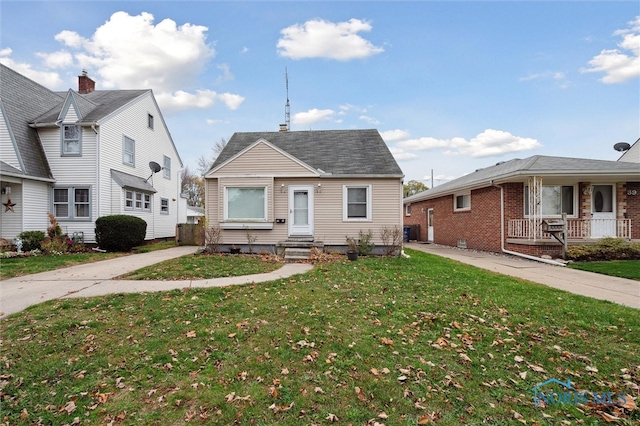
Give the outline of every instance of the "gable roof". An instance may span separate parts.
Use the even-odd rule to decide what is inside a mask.
[[[523,181],[530,176],[572,177],[582,175],[627,178],[640,179],[640,168],[637,164],[612,161],[537,155],[523,159],[515,159],[505,162],[501,162],[487,168],[479,169],[474,172],[404,199],[404,203],[413,202],[434,198],[460,191],[474,189],[511,181]]]
[[[54,179],[36,130],[28,126],[34,116],[42,114],[63,102],[65,98],[58,94],[31,80],[0,63],[0,105],[9,127],[10,137],[14,144],[19,161],[24,168],[19,173],[25,176],[48,179]]]
[[[78,109],[77,113],[81,117],[81,121],[85,123],[94,123],[106,117],[124,106],[135,99],[152,91],[148,90],[98,90],[85,94],[80,94],[72,90],[65,92],[56,92],[60,95],[65,97],[72,97]],[[59,118],[60,110],[63,105],[56,105],[54,108],[34,118],[31,122],[36,126],[45,126],[54,125]]]
[[[334,130],[312,131],[250,132],[236,132],[229,140],[227,144],[215,161],[210,170],[214,169],[228,161],[256,142],[261,139],[323,174],[338,176],[356,176],[403,177],[403,173],[377,130],[373,129],[365,130]]]
[[[640,138],[634,142],[628,150],[623,153],[617,161],[630,162],[640,163]]]

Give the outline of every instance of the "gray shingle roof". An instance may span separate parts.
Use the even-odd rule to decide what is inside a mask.
[[[445,195],[459,190],[477,186],[477,187],[488,186],[491,181],[498,183],[510,180],[514,181],[529,176],[558,176],[591,175],[596,176],[609,175],[613,176],[617,175],[632,176],[640,180],[640,165],[636,163],[563,157],[545,156],[537,155],[523,159],[515,159],[497,164],[486,168],[479,169],[474,172],[433,188],[411,196],[404,199],[404,202],[413,202]]]
[[[373,129],[365,130],[334,130],[312,131],[258,132],[236,132],[229,140],[225,148],[220,154],[212,166],[213,169],[230,159],[241,151],[257,141],[263,139],[313,168],[335,175],[358,175],[396,177],[402,177],[403,173],[377,130]]]
[[[5,66],[0,63],[0,102],[15,139],[19,157],[24,165],[24,175],[34,177],[52,179],[53,177],[36,130],[29,127],[29,124],[34,117],[44,113],[64,101],[63,97]]]
[[[118,185],[124,188],[125,187],[153,193],[157,192],[153,186],[149,182],[143,178],[119,171],[111,169],[111,175]]]

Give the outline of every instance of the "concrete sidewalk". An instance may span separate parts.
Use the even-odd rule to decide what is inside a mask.
[[[461,249],[433,244],[405,243],[405,247],[448,258],[494,272],[520,278],[577,294],[608,301],[635,308],[640,310],[640,281],[620,278],[558,266],[506,255]]]
[[[174,248],[146,253],[130,255],[98,262],[86,264],[0,281],[0,318],[21,311],[29,306],[49,300],[64,298],[96,296],[119,293],[146,292],[188,288],[220,287],[247,283],[269,281],[307,272],[314,266],[307,264],[287,264],[275,271],[261,274],[200,280],[158,281],[132,280],[113,280],[114,277],[154,264],[193,253],[197,250],[192,246],[182,246]]]

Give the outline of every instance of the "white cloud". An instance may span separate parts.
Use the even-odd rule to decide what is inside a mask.
[[[361,115],[360,117],[359,115],[359,119],[368,123],[369,124],[376,125],[380,124],[380,121],[376,119],[365,115]]]
[[[321,110],[315,108],[308,111],[294,114],[292,120],[294,124],[301,125],[307,125],[329,120],[335,115],[335,111],[329,109],[325,109]]]
[[[42,59],[45,66],[52,69],[69,67],[73,65],[73,57],[69,51],[63,50],[59,50],[61,51],[51,53],[47,53],[37,52],[36,55]]]
[[[315,58],[333,59],[343,61],[364,58],[383,52],[383,48],[375,46],[367,40],[361,37],[358,33],[371,31],[372,27],[370,23],[356,19],[351,19],[347,22],[334,23],[318,19],[308,21],[301,25],[296,24],[281,30],[282,37],[277,41],[277,50],[281,56],[294,59]]]
[[[406,139],[411,135],[408,131],[397,129],[393,130],[392,130],[380,132],[381,136],[385,142],[389,143],[390,142],[395,142],[401,140]]]
[[[153,89],[163,111],[212,107],[218,99],[230,109],[237,109],[245,98],[229,93],[219,94],[207,89],[197,89],[196,81],[208,63],[215,55],[214,45],[206,42],[208,27],[186,23],[180,26],[170,19],[165,19],[155,25],[153,15],[146,12],[133,16],[121,11],[115,13],[87,39],[74,31],[63,30],[54,38],[71,50],[77,68],[86,69],[95,80],[97,89]],[[48,66],[64,66],[65,57],[58,53],[39,54]],[[233,78],[226,63],[219,66],[222,71],[221,82]]]
[[[222,73],[216,80],[216,84],[220,84],[226,81],[234,80],[235,76],[231,73],[229,64],[224,63],[217,66],[217,70],[218,68]]]
[[[554,82],[556,86],[562,89],[566,89],[570,86],[570,82],[568,81],[565,73],[556,71],[557,72],[547,71],[548,72],[537,73],[533,73],[528,75],[524,77],[519,78],[519,81],[523,82],[539,80],[545,81],[546,80],[550,80]]]
[[[55,89],[62,88],[63,82],[58,73],[43,71],[37,71],[32,68],[30,64],[17,62],[9,57],[13,52],[11,48],[5,48],[0,51],[0,62],[6,66],[17,72],[46,87]]]
[[[619,49],[603,50],[589,61],[590,67],[579,70],[584,73],[591,72],[600,72],[606,74],[600,79],[604,83],[621,83],[634,78],[640,77],[640,16],[637,16],[634,21],[629,21],[629,28],[615,31],[614,35],[624,36],[622,40],[618,45]]]
[[[438,139],[427,137],[416,139],[411,139],[398,142],[398,146],[406,149],[419,150],[426,150],[444,148],[449,148],[443,153],[449,155],[463,155],[471,157],[478,157],[497,156],[509,153],[530,150],[538,148],[542,146],[537,140],[530,138],[525,138],[513,135],[508,132],[490,129],[487,129],[468,141],[460,137],[456,137],[449,139]]]
[[[417,157],[417,155],[412,153],[407,152],[401,148],[395,147],[390,147],[389,149],[394,158],[398,161],[408,160],[413,159]]]

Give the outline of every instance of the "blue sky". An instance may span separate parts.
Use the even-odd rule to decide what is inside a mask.
[[[285,68],[288,72],[292,130],[378,128],[405,173],[406,178],[429,181],[432,169],[437,184],[498,162],[537,154],[615,160],[620,156],[611,147],[618,141],[634,142],[640,135],[640,4],[636,1],[485,1],[354,1],[350,2],[298,1],[142,1],[55,1],[41,2],[4,0],[0,6],[0,61],[53,90],[77,89],[77,76],[85,68],[99,89],[153,89],[184,163],[195,170],[199,156],[210,156],[214,144],[238,131],[276,131],[285,120]]]

